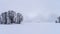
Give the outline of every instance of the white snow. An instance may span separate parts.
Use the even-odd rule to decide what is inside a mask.
[[[18,24],[6,25],[1,25],[0,23],[0,34],[60,34],[60,24],[58,23],[24,23],[22,24]]]

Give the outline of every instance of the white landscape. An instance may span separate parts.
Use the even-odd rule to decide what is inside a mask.
[[[18,24],[6,25],[0,25],[0,33],[3,34],[60,34],[60,24],[58,23],[21,23],[23,24]]]
[[[0,24],[0,34],[60,34],[60,23],[55,23],[55,21],[59,19],[56,18],[60,16],[60,0],[0,0],[0,14],[4,12],[7,12],[8,10],[12,10],[18,13],[21,13],[23,16],[23,22],[20,23],[22,24],[13,24],[5,25],[7,24],[3,25],[5,24]]]

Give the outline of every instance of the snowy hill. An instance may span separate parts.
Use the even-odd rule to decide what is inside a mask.
[[[60,34],[60,24],[58,23],[59,24],[55,23],[25,23],[21,24],[17,24],[7,25],[0,25],[0,34]]]

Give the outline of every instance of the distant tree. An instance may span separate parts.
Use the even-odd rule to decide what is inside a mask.
[[[2,24],[2,18],[0,14],[0,24]]]
[[[58,20],[54,21],[57,23],[60,23],[60,17],[59,15]]]
[[[21,13],[17,13],[12,10],[7,11],[9,12],[5,12],[1,13],[0,18],[0,24],[12,24],[13,23],[18,24],[22,23],[20,22],[23,21],[23,17]]]
[[[22,23],[20,22],[23,21],[23,17],[22,14],[18,13],[17,14],[17,24],[18,24]]]
[[[58,23],[57,20],[54,22]]]
[[[11,23],[14,23],[14,18],[16,13],[12,10],[10,11],[8,11],[8,16],[11,21]]]
[[[7,24],[7,12],[5,12],[1,14],[2,18],[2,22],[3,24]]]
[[[58,18],[60,24],[60,15]]]

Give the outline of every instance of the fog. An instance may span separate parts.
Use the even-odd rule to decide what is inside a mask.
[[[59,10],[60,12],[59,8],[60,10],[60,1],[59,3],[60,0],[0,0],[0,13],[6,11],[10,10],[14,10],[14,11],[22,13],[24,17],[24,22],[36,22],[34,21],[38,22],[39,21],[40,22],[55,22],[55,20],[56,20],[59,15],[60,17],[59,13],[60,14]],[[38,21],[37,21],[37,20],[38,20]]]

